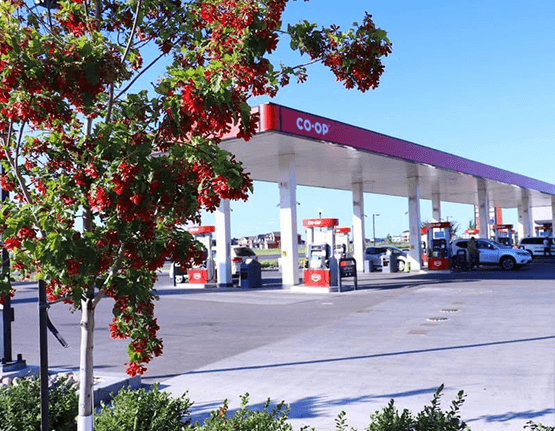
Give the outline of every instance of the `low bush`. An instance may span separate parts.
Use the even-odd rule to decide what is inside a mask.
[[[96,431],[181,431],[186,429],[189,416],[189,410],[192,404],[185,394],[177,398],[173,398],[169,393],[161,392],[158,385],[153,385],[148,391],[144,388],[137,389],[123,388],[114,396],[110,404],[101,403],[101,409],[94,419],[94,427]]]
[[[547,426],[544,425],[540,423],[537,424],[532,421],[528,421],[524,428],[526,429],[530,429],[532,431],[555,431],[555,427]]]
[[[425,406],[415,417],[409,410],[405,409],[399,413],[392,398],[387,406],[371,415],[371,422],[365,431],[469,431],[470,429],[465,422],[461,420],[459,413],[460,408],[464,402],[465,395],[463,391],[459,392],[456,399],[452,402],[449,411],[443,411],[440,406],[440,399],[445,385],[441,385],[436,391],[429,406]],[[336,420],[336,431],[347,431],[348,427],[346,420],[345,412],[341,412],[339,416]],[[353,428],[349,428],[350,431],[357,431]]]
[[[247,393],[241,397],[241,408],[232,415],[229,414],[228,401],[225,400],[223,406],[217,410],[212,412],[210,416],[201,424],[198,422],[188,428],[187,431],[226,431],[230,430],[237,431],[293,431],[292,426],[286,422],[288,418],[288,408],[283,402],[274,407],[270,411],[270,399],[267,400],[262,410],[251,410],[248,405],[248,400],[249,394]]]
[[[0,386],[0,431],[31,431],[40,430],[41,418],[40,403],[40,379],[36,377],[19,379],[11,386]],[[75,385],[64,376],[50,380],[49,391],[49,422],[51,430],[64,431],[72,431],[77,429],[76,417],[78,410],[78,396]]]
[[[277,259],[273,260],[265,260],[260,262],[261,268],[271,268],[269,269],[277,268],[279,265],[279,263]]]
[[[459,392],[456,399],[452,402],[448,411],[441,410],[440,401],[444,387],[442,384],[435,393],[429,406],[425,406],[415,417],[407,408],[399,413],[392,399],[386,407],[370,416],[371,421],[365,431],[469,431],[470,429],[460,417],[459,412],[465,397],[463,391]],[[287,422],[289,409],[283,402],[269,411],[270,400],[266,401],[262,411],[251,411],[248,406],[248,393],[241,398],[241,408],[234,414],[230,416],[227,399],[221,408],[212,412],[210,416],[202,425],[198,422],[190,426],[187,431],[281,431],[293,431],[292,426]],[[335,421],[337,431],[358,431],[354,428],[348,426],[345,412],[341,412]],[[313,428],[305,426],[300,431],[317,431]],[[541,427],[537,431],[545,431]]]

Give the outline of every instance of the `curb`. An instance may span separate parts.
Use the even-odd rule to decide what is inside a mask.
[[[94,379],[94,394],[95,406],[98,407],[101,401],[107,403],[111,400],[111,394],[116,393],[124,387],[130,387],[133,389],[137,389],[141,387],[141,380],[140,376],[131,377],[126,374],[112,373],[95,374]],[[27,366],[26,368],[19,370],[0,374],[0,381],[10,385],[15,378],[23,378],[29,376],[37,376],[39,373],[39,366]],[[52,368],[48,370],[50,376],[65,374],[72,376],[74,380],[78,381],[79,369],[62,369]]]

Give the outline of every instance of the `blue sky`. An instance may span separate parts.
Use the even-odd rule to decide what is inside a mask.
[[[551,0],[515,1],[511,0],[427,1],[390,0],[386,1],[346,0],[339,2],[328,0],[290,1],[283,22],[296,22],[304,18],[322,25],[335,23],[345,30],[369,11],[377,26],[387,31],[394,51],[385,61],[386,68],[379,89],[363,93],[344,89],[325,68],[318,66],[310,68],[308,81],[302,85],[290,85],[280,92],[273,102],[386,134],[551,183],[555,183],[554,151],[555,147],[555,2]],[[237,237],[279,230],[278,185],[256,182],[254,194],[247,203],[232,202],[232,236]],[[320,208],[324,217],[340,218],[340,225],[351,226],[352,197],[348,192],[299,187],[297,192],[299,225],[303,218],[317,217]],[[365,194],[366,236],[372,237],[372,214],[380,214],[376,219],[376,236],[397,235],[408,228],[407,199]],[[442,216],[458,222],[464,230],[473,215],[473,206],[442,203]],[[284,38],[274,60],[294,63],[300,60],[288,53],[287,42]],[[423,200],[421,204],[422,220],[431,219],[431,202]],[[504,210],[504,222],[517,224],[516,210]],[[205,214],[202,224],[214,224],[213,214]],[[268,101],[258,99],[253,104]]]

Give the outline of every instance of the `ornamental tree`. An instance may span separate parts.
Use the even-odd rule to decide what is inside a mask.
[[[187,267],[202,259],[201,247],[182,226],[200,221],[200,210],[214,211],[222,199],[246,199],[253,184],[239,161],[217,146],[234,125],[239,128],[238,137],[247,140],[256,132],[257,115],[252,113],[247,101],[254,96],[273,96],[292,79],[305,81],[308,64],[324,63],[344,86],[362,91],[375,88],[384,69],[381,59],[392,51],[385,32],[375,26],[369,14],[347,31],[306,22],[285,26],[280,19],[288,0],[44,0],[38,7],[27,0],[0,0],[0,155],[2,188],[11,192],[12,200],[4,203],[0,212],[0,229],[4,247],[11,252],[11,268],[1,273],[0,294],[13,295],[10,270],[46,281],[49,301],[64,301],[82,312],[80,428],[91,419],[92,358],[94,309],[103,296],[112,298],[114,319],[110,327],[113,338],[130,338],[128,374],[142,374],[148,362],[163,351],[154,311],[156,272],[168,258]],[[288,36],[290,47],[304,55],[305,64],[276,66],[269,60],[281,37]],[[145,87],[140,78],[152,70],[159,70],[159,80]]]

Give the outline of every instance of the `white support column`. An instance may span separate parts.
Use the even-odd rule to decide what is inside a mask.
[[[408,200],[409,206],[409,220],[410,242],[410,248],[408,258],[411,267],[411,271],[420,271],[421,269],[422,250],[421,243],[421,226],[420,203],[420,184],[416,166],[411,166],[409,169],[407,181],[408,185],[408,192],[409,196]]]
[[[353,239],[354,257],[357,263],[357,268],[358,272],[364,272],[365,235],[364,218],[364,200],[363,183],[356,183],[352,185],[353,197],[353,216],[352,220],[353,232]]]
[[[231,269],[231,244],[230,221],[230,200],[222,200],[215,214],[216,228],[216,251],[217,283],[219,287],[231,287],[233,284]]]
[[[296,198],[296,180],[294,160],[294,155],[279,155],[279,180],[280,202],[281,249],[282,284],[285,286],[291,286],[299,284],[300,275],[298,257],[297,207]]]
[[[484,179],[480,178],[477,185],[478,198],[479,220],[479,238],[490,238],[489,231],[489,198],[488,198],[486,181]]]
[[[555,236],[555,196],[552,196],[551,200],[552,204],[551,203],[552,215],[552,221],[551,236]]]
[[[517,207],[518,219],[517,232],[519,241],[526,236],[524,233],[524,225],[523,220],[524,222],[523,206],[521,202]]]
[[[529,198],[526,191],[524,191],[521,199],[521,203],[518,207],[518,227],[519,239],[529,236],[534,236],[534,231],[532,219],[532,211],[530,205]]]
[[[432,221],[435,222],[440,222],[441,220],[441,206],[440,193],[438,192],[433,192],[432,195]]]

